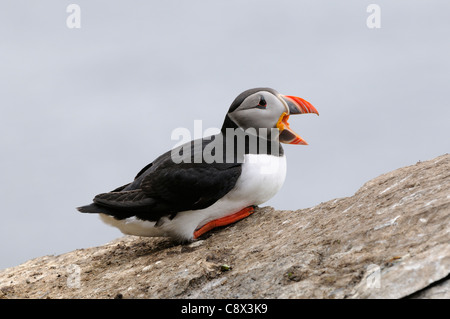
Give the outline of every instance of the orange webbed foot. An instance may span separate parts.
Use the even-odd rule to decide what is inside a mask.
[[[198,229],[194,231],[194,239],[196,239],[205,233],[217,227],[224,226],[231,224],[249,216],[250,215],[254,212],[254,206],[249,206],[233,214],[214,220],[209,222]]]

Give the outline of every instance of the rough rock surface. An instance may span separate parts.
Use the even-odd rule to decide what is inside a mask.
[[[57,256],[47,256],[34,259],[21,265],[0,271],[0,298],[404,298],[450,298],[450,155],[443,155],[435,159],[399,169],[380,176],[366,183],[353,196],[329,201],[311,208],[294,211],[277,211],[270,207],[259,208],[253,215],[233,225],[213,231],[200,240],[187,245],[176,244],[164,238],[144,238],[125,236],[103,246],[78,250]]]

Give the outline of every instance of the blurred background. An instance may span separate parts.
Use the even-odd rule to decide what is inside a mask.
[[[140,169],[177,143],[170,138],[174,128],[183,127],[193,131],[194,120],[202,120],[203,128],[220,127],[230,104],[239,93],[252,87],[269,86],[283,94],[299,96],[311,102],[320,111],[320,117],[309,115],[290,118],[291,127],[311,145],[307,146],[286,145],[288,175],[282,190],[266,204],[284,210],[305,208],[339,197],[351,196],[366,181],[388,171],[447,153],[450,148],[450,118],[449,95],[450,73],[450,1],[375,1],[381,9],[381,28],[368,28],[366,21],[370,14],[366,9],[373,1],[275,1],[252,0],[202,1],[195,0],[151,1],[24,0],[19,2],[10,0],[0,3],[0,269],[17,265],[31,258],[104,244],[120,236],[119,231],[102,223],[97,215],[79,214],[74,207],[90,203],[93,196],[129,182]],[[71,13],[65,11],[72,2],[81,7],[80,28],[68,28],[66,21]]]

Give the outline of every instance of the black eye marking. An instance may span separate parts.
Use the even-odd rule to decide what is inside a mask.
[[[260,99],[259,103],[256,107],[256,108],[265,109],[266,109],[267,103],[263,96],[261,96]]]

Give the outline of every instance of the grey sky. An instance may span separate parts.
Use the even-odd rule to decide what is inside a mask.
[[[203,120],[203,128],[220,127],[230,104],[239,93],[249,88],[263,86],[272,87],[283,94],[300,96],[313,104],[321,114],[290,117],[291,127],[311,145],[307,146],[285,145],[289,173],[281,192],[266,204],[279,209],[296,209],[309,207],[334,198],[352,195],[366,181],[390,170],[446,153],[450,150],[449,99],[450,69],[450,2],[446,1],[278,1],[132,1],[10,1],[0,4],[0,112],[1,178],[0,268],[13,266],[34,257],[102,244],[122,235],[119,231],[103,224],[97,216],[77,213],[75,207],[89,203],[94,195],[129,182],[140,169],[177,143],[170,139],[172,130],[178,127],[193,129],[194,120]],[[366,25],[367,7],[372,2],[381,6],[381,29],[369,29]],[[66,8],[72,2],[81,6],[81,29],[68,29]]]

